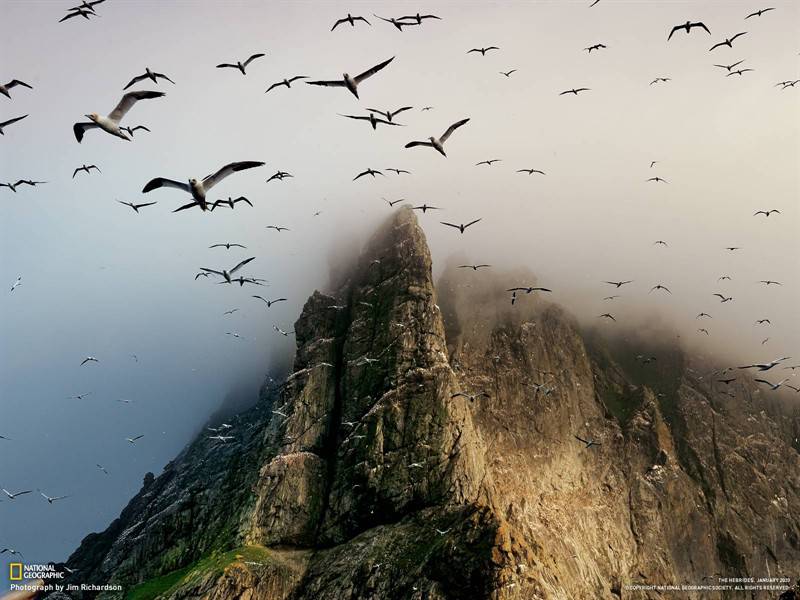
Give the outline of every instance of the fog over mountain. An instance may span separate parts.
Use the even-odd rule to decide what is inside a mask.
[[[790,356],[800,365],[800,86],[783,90],[774,84],[799,77],[800,4],[777,0],[774,11],[745,21],[753,2],[599,2],[466,3],[430,2],[423,9],[443,18],[399,31],[371,15],[394,16],[418,11],[407,3],[113,2],[98,5],[98,18],[58,22],[67,6],[56,2],[3,1],[2,82],[16,77],[32,86],[0,99],[0,121],[29,113],[0,137],[0,182],[31,178],[47,184],[0,190],[0,431],[0,481],[0,487],[34,493],[0,502],[0,547],[15,547],[29,562],[66,559],[88,532],[104,530],[141,486],[145,472],[159,473],[215,416],[226,417],[254,403],[267,376],[281,380],[292,368],[296,341],[273,330],[291,330],[312,291],[334,292],[349,278],[364,243],[392,212],[385,199],[442,207],[418,216],[431,251],[434,281],[480,286],[491,280],[497,303],[510,303],[507,287],[539,285],[552,289],[546,300],[560,305],[603,339],[652,332],[719,366],[731,366]],[[147,67],[166,74],[177,83],[144,81],[134,88],[164,91],[166,97],[139,102],[125,118],[126,125],[147,125],[130,143],[93,130],[78,145],[71,126],[89,112],[109,113],[129,80]],[[189,197],[176,190],[140,191],[154,176],[186,181],[243,160],[264,161],[267,166],[237,173],[213,189],[212,199],[245,196],[255,205],[171,213]],[[360,72],[394,55],[394,62],[359,87],[360,101],[344,89],[310,86],[301,81],[264,93],[269,85],[295,74],[326,80]],[[200,268],[227,268],[253,255],[243,274],[268,279],[268,287],[217,285],[215,278],[194,279]],[[447,141],[447,159],[428,148],[403,148],[408,141],[437,136],[462,117],[471,119]],[[414,106],[394,119],[404,126],[377,128],[339,116]],[[669,29],[689,19],[705,21],[712,34],[678,32],[667,42]],[[265,51],[243,75],[214,65],[238,60]],[[369,18],[373,25],[330,27],[349,11]],[[743,60],[754,71],[730,77],[717,66]],[[464,263],[490,263],[491,271],[451,272]],[[749,31],[729,48],[707,49],[738,31]],[[464,235],[439,223],[478,220]],[[137,213],[115,201],[158,203]],[[353,178],[368,167],[384,171],[385,176]],[[289,299],[268,307],[250,295]],[[82,164],[96,164],[102,172],[72,174]],[[482,56],[466,50],[491,45],[501,48]],[[38,493],[71,497],[49,505]],[[248,248],[208,248],[222,242],[239,242]],[[578,96],[558,94],[576,87],[592,88]],[[278,169],[294,177],[265,182]],[[540,168],[546,175],[517,173],[522,168]],[[601,41],[607,48],[588,53],[583,49]],[[411,175],[394,175],[386,167],[407,169]],[[619,289],[602,282],[633,280]],[[519,306],[539,301],[521,293]],[[735,300],[720,304],[717,291]],[[754,212],[780,209],[767,218]],[[672,80],[650,86],[656,76]]]

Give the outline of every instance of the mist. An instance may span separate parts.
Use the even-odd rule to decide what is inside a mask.
[[[0,487],[71,496],[50,506],[37,492],[0,503],[0,544],[18,549],[30,563],[64,559],[86,534],[104,528],[139,488],[145,472],[158,473],[205,425],[255,401],[262,381],[290,370],[295,340],[275,333],[273,325],[289,331],[313,289],[337,290],[360,246],[392,210],[384,199],[441,207],[418,216],[429,240],[437,280],[460,263],[489,263],[490,271],[460,273],[461,281],[490,277],[497,302],[511,302],[505,288],[537,284],[554,290],[545,300],[563,306],[583,324],[612,336],[616,328],[673,331],[687,350],[729,361],[767,361],[780,356],[800,356],[800,206],[800,87],[781,90],[775,82],[797,78],[800,4],[777,0],[774,12],[743,24],[752,2],[635,3],[606,0],[590,11],[586,2],[476,3],[428,2],[424,8],[443,19],[399,31],[375,18],[417,12],[406,3],[106,2],[97,19],[60,22],[62,2],[4,1],[3,77],[23,79],[35,89],[14,88],[11,100],[0,98],[3,119],[30,113],[0,139],[0,182],[29,178],[48,182],[35,188],[0,189],[0,316],[0,436]],[[94,130],[76,144],[71,125],[90,112],[108,113],[120,98],[123,86],[147,66],[170,76],[177,84],[144,82],[135,89],[157,89],[167,96],[137,103],[123,123],[150,127],[128,143]],[[264,160],[266,167],[236,173],[213,190],[212,199],[245,196],[256,206],[171,213],[188,199],[175,189],[140,193],[146,181],[159,176],[184,181],[238,160]],[[364,70],[395,55],[395,61],[360,87],[361,101],[342,89],[295,84],[264,94],[269,85],[293,74],[328,80]],[[213,278],[194,280],[200,268],[227,268],[254,255],[243,275],[268,279],[268,287],[217,285]],[[377,129],[338,115],[415,106],[396,118],[405,126]],[[447,159],[428,148],[403,149],[405,142],[440,135],[450,124],[468,116],[471,120],[447,141]],[[708,22],[711,38],[679,33],[667,44],[668,29],[689,19]],[[268,54],[242,74],[215,65],[245,58],[256,51]],[[373,26],[329,28],[348,12],[369,17]],[[755,71],[732,77],[713,65],[742,59]],[[711,43],[746,29],[733,48],[707,52]],[[135,213],[115,200],[158,203]],[[464,223],[482,218],[463,234],[438,222]],[[97,164],[102,173],[71,175],[81,164]],[[268,308],[251,294],[289,299]],[[386,176],[353,178],[368,167],[383,170]],[[482,57],[466,50],[489,45],[501,48]],[[578,97],[558,95],[565,88],[592,88]],[[208,249],[222,242],[242,243],[247,249]],[[582,49],[600,41],[609,48],[588,54]],[[277,169],[294,177],[265,183]],[[618,291],[604,280],[634,280]],[[516,173],[521,168],[541,168],[545,176]],[[774,208],[782,214],[754,217],[757,210]],[[660,75],[673,79],[665,85],[648,85]],[[503,160],[490,167],[474,165],[492,157]],[[412,175],[393,175],[386,167],[408,169]],[[520,308],[537,301],[532,295],[520,297]],[[702,311],[714,317],[701,323],[694,317]],[[714,292],[735,297],[722,305]],[[645,182],[657,174],[670,184]],[[673,293],[649,290],[660,283]],[[597,319],[608,311],[618,322]],[[100,362],[79,365],[90,354]],[[7,292],[18,275],[23,285]],[[498,72],[518,69],[509,79]]]

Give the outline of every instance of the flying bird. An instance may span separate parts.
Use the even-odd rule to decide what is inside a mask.
[[[474,270],[472,271],[476,271],[482,268],[488,268],[492,266],[488,264],[477,264],[475,265],[460,265],[456,268],[468,268]]]
[[[766,325],[771,325],[771,323],[770,319],[760,319],[755,322],[755,323],[759,325],[768,324]]]
[[[80,364],[80,366],[82,366],[87,363],[92,362],[99,363],[99,359],[95,357],[91,356],[86,356]]]
[[[92,394],[92,392],[88,392],[86,393],[78,394],[70,397],[67,399],[76,399],[81,400],[87,396]]]
[[[126,440],[127,441],[132,444],[135,444],[136,441],[144,437],[143,433],[142,435],[138,435],[132,438],[125,438]]]
[[[658,240],[654,242],[653,245],[659,245],[668,246],[668,245],[665,241],[661,240]]]
[[[590,53],[594,50],[604,49],[607,48],[604,44],[600,43],[598,43],[586,48],[583,49],[589,52]]]
[[[781,357],[783,358],[776,359],[768,363],[754,364],[743,366],[737,367],[740,369],[756,368],[760,371],[766,371],[771,369],[783,361],[790,359],[792,357]]]
[[[349,23],[353,28],[355,25],[355,21],[362,21],[369,25],[372,25],[367,19],[362,16],[358,16],[354,17],[348,12],[347,17],[340,19],[336,21],[331,29],[332,32],[339,25],[345,23]]]
[[[712,295],[719,297],[722,304],[723,303],[728,302],[733,300],[733,297],[727,297],[722,294],[718,293],[716,293]]]
[[[386,168],[385,170],[394,172],[398,175],[403,174],[411,174],[411,172],[407,170],[394,168]]]
[[[700,28],[704,30],[710,35],[711,33],[704,23],[698,22],[693,23],[687,20],[686,23],[682,25],[677,25],[672,28],[668,36],[668,41],[676,31],[683,29],[688,35],[692,28]]]
[[[392,207],[396,204],[405,200],[406,199],[402,198],[392,201],[388,200],[385,198],[382,199],[388,203],[390,207]]]
[[[277,180],[281,181],[286,178],[293,178],[293,174],[279,170],[274,174],[267,179],[267,183],[273,180]]]
[[[669,183],[669,182],[662,178],[655,176],[657,177],[653,177],[646,180],[648,182],[652,181],[654,182],[658,182]]]
[[[651,85],[659,83],[665,83],[671,81],[671,78],[667,77],[658,77],[656,78],[650,82],[650,86]]]
[[[422,205],[413,207],[412,206],[412,210],[421,210],[424,214],[428,210],[442,210],[438,207],[432,206],[425,204]]]
[[[353,179],[353,181],[367,175],[371,175],[374,179],[378,175],[385,176],[381,171],[375,170],[369,167],[368,169],[356,175]]]
[[[10,499],[13,500],[19,496],[27,494],[32,492],[32,490],[27,490],[21,491],[14,493],[10,492],[4,488],[0,488],[5,495]]]
[[[151,130],[145,126],[141,125],[138,125],[133,127],[125,127],[121,126],[119,130],[126,132],[129,136],[133,137],[134,132],[138,130],[143,130],[147,132],[151,132]]]
[[[157,84],[159,79],[164,79],[174,84],[176,83],[167,76],[161,73],[154,72],[149,69],[149,67],[146,67],[145,73],[134,77],[132,79],[123,89],[127,89],[139,82],[143,80],[148,79]]]
[[[734,75],[739,75],[739,76],[743,75],[743,73],[747,72],[754,71],[754,69],[747,68],[745,69],[741,69],[729,72],[726,76],[727,77]]]
[[[577,96],[580,92],[585,91],[590,91],[590,88],[584,88],[575,88],[566,90],[561,92],[559,95],[573,94]]]
[[[409,148],[417,146],[428,146],[434,148],[441,154],[446,157],[446,154],[444,150],[444,144],[453,132],[458,128],[467,123],[471,119],[467,118],[459,121],[451,125],[439,139],[432,136],[428,138],[428,141],[412,141],[406,144],[404,148]]]
[[[766,380],[756,378],[754,381],[767,385],[773,391],[777,390],[788,381],[792,378],[785,378],[777,383],[772,383]],[[786,387],[791,387],[790,385]]]
[[[764,284],[768,286],[771,285],[782,285],[780,282],[772,280],[760,280],[759,282]]]
[[[373,16],[391,24],[400,31],[402,32],[402,28],[405,26],[416,26],[421,24],[421,22],[413,22],[403,21],[402,19],[390,18],[385,18],[377,15],[373,12]]]
[[[723,46],[727,46],[732,48],[732,42],[739,37],[746,34],[748,32],[741,32],[736,34],[730,38],[726,38],[723,42],[718,43],[712,46],[709,51],[712,51],[717,48]]]
[[[162,92],[150,91],[135,91],[126,93],[108,116],[102,116],[97,113],[92,113],[85,115],[92,122],[78,122],[73,125],[73,131],[77,141],[81,142],[86,131],[90,129],[99,128],[108,133],[125,140],[131,141],[131,138],[126,135],[120,128],[120,122],[131,108],[140,100],[160,98],[166,95]]]
[[[222,269],[222,271],[205,268],[201,268],[202,271],[210,273],[219,275],[223,277],[227,283],[232,283],[232,275],[244,266],[256,258],[257,257],[251,257],[242,261],[229,270]]]
[[[540,287],[536,287],[530,286],[532,287],[517,287],[508,289],[505,291],[515,293],[518,291],[524,291],[527,295],[535,291],[552,292],[552,290],[548,288]]]
[[[89,10],[77,7],[62,18],[58,22],[62,22],[77,16],[81,16],[88,20],[90,19],[90,16],[98,16],[94,10]]]
[[[416,24],[421,25],[424,19],[434,19],[441,20],[441,17],[431,14],[421,15],[420,13],[416,13],[415,15],[399,17],[401,18],[398,20],[411,20],[416,21]]]
[[[370,113],[369,115],[365,116],[361,116],[340,114],[340,116],[356,120],[362,120],[370,123],[370,124],[375,131],[379,123],[382,124],[394,126],[402,126],[401,124],[397,123],[387,120],[381,119],[376,117],[374,113]]]
[[[96,464],[97,468],[107,475],[109,475],[108,471],[101,465],[100,464]]]
[[[218,247],[223,247],[229,250],[234,247],[243,248],[241,249],[246,249],[246,246],[236,243],[217,243],[210,246],[209,245],[209,249],[217,248]]]
[[[233,210],[235,205],[237,203],[243,202],[253,207],[252,201],[243,196],[241,196],[235,199],[229,196],[227,200],[221,199],[216,200],[209,206],[209,210],[212,211],[220,206],[226,205]],[[182,206],[172,212],[176,212],[190,208],[197,205],[196,203],[189,203],[189,204]]]
[[[756,215],[762,214],[766,217],[770,217],[769,216],[774,213],[777,214],[781,214],[780,210],[775,209],[772,209],[768,210],[760,210],[756,212],[753,216],[758,216]]]
[[[74,170],[72,178],[74,179],[78,172],[83,171],[90,175],[90,170],[94,169],[101,173],[101,170],[97,166],[93,164],[88,166],[85,164],[79,167]]]
[[[442,224],[455,228],[459,230],[462,235],[466,229],[470,226],[482,220],[480,218],[470,222],[466,224],[454,224],[446,222],[439,222]]]
[[[308,76],[296,76],[289,78],[285,78],[281,81],[272,84],[265,92],[266,93],[270,92],[273,89],[280,86],[286,86],[287,88],[291,88],[291,84],[295,81],[308,78]]]
[[[272,229],[278,232],[279,233],[282,231],[290,231],[290,229],[286,227],[271,225],[265,227],[268,229]]]
[[[288,301],[287,300],[286,298],[278,298],[273,300],[269,300],[262,297],[263,296],[255,295],[251,296],[251,297],[259,299],[266,303],[267,307],[269,308],[274,304],[278,302],[284,301]]]
[[[700,312],[696,317],[696,319],[704,317],[709,318],[714,318],[709,314],[704,312]]]
[[[0,135],[5,135],[4,128],[12,124],[22,120],[29,116],[28,114],[22,116],[10,119],[6,121],[0,123]]]
[[[293,331],[285,331],[275,325],[273,325],[273,329],[278,333],[284,336],[284,337],[288,337],[290,335],[296,333]]]
[[[25,87],[29,89],[34,89],[30,85],[22,81],[14,79],[4,85],[0,83],[0,93],[10,99],[11,98],[9,90],[17,86]]]
[[[131,202],[125,202],[117,200],[117,202],[130,207],[138,214],[139,213],[139,209],[148,206],[157,204],[153,202],[145,203],[135,204]]]
[[[377,109],[369,108],[366,109],[367,111],[378,114],[382,116],[389,121],[393,121],[393,117],[402,112],[410,110],[414,107],[411,106],[405,106],[393,111],[389,110],[381,111]]]
[[[357,98],[359,98],[358,91],[358,85],[366,79],[370,77],[384,68],[393,61],[395,56],[373,67],[352,78],[349,74],[344,73],[341,80],[330,80],[306,81],[307,84],[313,85],[335,87],[345,87]]]
[[[616,320],[614,316],[609,313],[605,313],[603,314],[598,316],[598,318],[604,318],[609,319],[616,322]]]
[[[66,495],[54,497],[50,497],[42,492],[40,492],[41,496],[45,498],[49,504],[53,504],[53,502],[54,502],[65,499],[70,497]]]
[[[653,291],[659,290],[663,290],[671,294],[672,292],[666,287],[660,284],[656,285],[651,288],[650,293]]]
[[[725,69],[729,72],[735,67],[744,62],[744,60],[740,60],[740,61],[734,63],[730,65],[723,65],[715,64],[714,66]]]
[[[492,165],[496,162],[500,162],[503,160],[501,159],[491,159],[487,160],[484,160],[479,162],[474,166],[479,166],[484,164],[488,166]]]
[[[215,66],[217,68],[235,68],[239,70],[243,74],[241,75],[246,75],[246,67],[253,61],[259,58],[266,56],[265,53],[258,53],[252,55],[247,59],[243,62],[238,60],[235,64],[223,63]]]
[[[146,193],[158,188],[167,187],[179,189],[191,194],[194,201],[179,208],[180,211],[198,204],[203,211],[209,210],[206,195],[208,191],[223,179],[236,172],[252,168],[263,166],[265,162],[247,161],[229,163],[213,174],[205,177],[202,181],[195,178],[188,179],[188,184],[160,177],[153,179],[146,184],[141,192]]]
[[[614,286],[617,288],[619,288],[622,286],[633,282],[633,280],[629,280],[625,281],[605,281],[603,282]]]
[[[745,20],[755,16],[761,17],[764,13],[775,9],[774,7],[771,7],[767,8],[761,9],[750,14],[745,17]]]
[[[698,331],[698,332],[703,333],[705,333],[707,336],[710,335],[707,329],[703,328],[699,328]]]
[[[531,168],[527,168],[529,169],[520,169],[515,172],[520,173],[526,173],[529,175],[531,175],[535,173],[537,174],[546,175],[546,173],[540,170]]]
[[[483,57],[489,51],[494,50],[498,50],[501,48],[494,46],[488,46],[490,47],[474,48],[473,48],[467,51],[467,54],[471,53],[476,52],[480,53]]]
[[[476,394],[470,394],[462,392],[457,392],[451,395],[451,399],[458,397],[463,397],[467,399],[471,402],[473,402],[477,399],[483,397],[490,398],[491,396],[484,391]]]
[[[22,282],[22,277],[18,276],[14,283],[12,285],[9,292],[13,292],[16,288],[20,286]]]
[[[585,448],[588,449],[592,447],[593,446],[600,446],[601,444],[602,443],[592,440],[587,440],[575,435],[574,437],[585,445]]]

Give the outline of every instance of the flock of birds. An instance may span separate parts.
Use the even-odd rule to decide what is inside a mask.
[[[152,132],[146,125],[125,126],[121,123],[139,101],[162,99],[167,94],[161,91],[129,89],[141,84],[178,85],[170,76],[147,67],[143,73],[133,76],[123,88],[124,93],[115,107],[106,114],[92,112],[85,115],[87,121],[74,122],[73,131],[76,142],[82,143],[88,131],[99,131],[129,142],[133,141],[135,132]],[[179,191],[191,198],[172,211],[177,212],[194,209],[209,213],[221,207],[233,209],[240,203],[254,206],[245,196],[211,199],[210,194],[217,184],[239,172],[264,167],[265,162],[246,160],[229,163],[203,178],[192,177],[184,180],[156,177],[147,182],[142,189],[143,195],[165,188]],[[328,79],[314,79],[306,75],[294,75],[269,84],[264,93],[271,93],[280,88],[290,89],[298,82],[313,86],[344,89],[358,99],[367,80],[377,76],[390,76],[385,72],[396,58],[391,57],[355,75],[346,74]],[[241,274],[257,259],[250,255],[229,267],[200,267],[194,280],[216,278],[217,284],[265,286],[266,279]],[[367,124],[373,129],[404,126],[397,119],[415,109],[411,105],[393,109],[365,108],[365,114],[340,114],[344,118]],[[446,127],[441,134],[408,141],[404,148],[430,148],[446,159],[445,146],[459,129],[469,124],[471,118],[459,118]],[[439,15],[418,13],[395,18],[372,15],[375,20],[388,23],[401,32],[406,27],[421,27],[427,22],[443,20]],[[99,17],[97,10],[106,0],[85,1],[69,10],[59,21],[92,20]],[[216,68],[248,76],[248,68],[265,57],[265,53],[254,53],[246,58],[218,64]],[[712,34],[706,23],[686,21],[668,29],[667,41],[682,31],[687,35]],[[513,307],[522,296],[553,292],[551,288],[533,285],[516,285],[505,290]],[[365,16],[348,14],[332,23],[331,31],[346,27],[372,26],[372,21]],[[764,374],[779,366],[793,371],[800,366],[783,364],[791,357],[782,357],[769,362],[744,365],[738,369],[755,369]],[[385,177],[384,170],[399,176],[411,174],[409,170],[398,168],[377,169],[369,168],[356,174],[353,179]],[[15,98],[20,88],[32,90],[32,86],[18,78],[0,86],[0,93],[9,99]],[[223,444],[235,439],[230,430],[234,427],[226,423],[210,429],[210,439]],[[773,391],[785,388],[800,392],[800,387],[789,385],[793,374],[776,382],[758,377],[755,381]],[[47,182],[25,179],[0,183],[0,187],[15,193],[20,186],[36,187]],[[463,223],[440,221],[442,225],[464,235],[483,218],[475,218]],[[726,72],[726,76],[742,75],[754,69],[740,67],[745,61],[739,60],[730,64],[714,64]],[[736,41],[748,32],[744,30],[713,44],[709,52],[725,47],[733,48]],[[83,164],[73,169],[72,178],[101,172],[97,164]],[[244,243],[226,241],[211,243],[209,249],[246,250]],[[502,50],[498,45],[469,48],[465,54],[482,56]],[[269,308],[288,299],[252,295],[253,299]],[[591,91],[589,87],[574,87],[557,92],[559,96],[578,96]],[[158,203],[154,200],[146,202],[118,202],[136,212]],[[0,121],[0,133],[27,118],[26,114]],[[628,289],[634,280],[622,279],[602,282],[618,290]],[[487,263],[459,264],[458,268],[476,272],[493,267]],[[457,392],[452,398],[462,397],[472,402],[489,395],[484,393]],[[668,285],[658,282],[649,287],[649,293],[673,294]],[[540,168],[527,167],[515,170],[517,174],[546,176],[546,172]],[[30,493],[32,489],[13,492],[0,488],[9,502]],[[757,210],[753,216],[768,218],[782,213],[778,208]],[[576,435],[576,439],[588,449],[602,445],[600,441]],[[503,159],[491,158],[475,163],[476,167],[492,168]],[[776,8],[768,7],[744,16],[745,21],[768,14]],[[590,54],[608,49],[605,43],[594,43],[583,49]],[[50,504],[69,498],[69,495],[51,496],[39,491],[40,495]],[[281,181],[294,175],[279,170],[265,181]],[[789,79],[775,84],[785,90],[794,88],[800,79]],[[735,299],[723,292],[712,292],[708,297],[717,297],[722,304]],[[609,322],[617,322],[618,318],[609,309],[597,317]],[[736,381],[736,377],[724,377],[731,369],[725,369],[718,381],[727,386]],[[421,204],[411,208],[422,212],[439,211],[440,207]],[[295,333],[273,324],[275,334],[287,337]],[[101,363],[97,357],[85,356],[79,366]],[[656,184],[670,184],[666,179],[656,175],[644,180]],[[649,85],[665,84],[671,81],[670,77],[658,76]],[[124,438],[127,443],[134,445],[145,436],[140,434]],[[536,383],[537,390],[549,395],[555,388]],[[280,233],[291,230],[279,225],[267,225],[267,229]],[[23,284],[20,274],[10,287],[12,294]],[[516,73],[517,68],[498,72],[507,79]],[[759,282],[765,286],[782,285],[778,281],[764,279]],[[712,319],[712,315],[704,311],[695,316],[697,320]],[[657,357],[636,357],[643,364],[653,363]],[[93,392],[84,392],[69,397],[81,401]],[[768,317],[756,320],[758,326],[771,325]],[[621,296],[617,294],[603,297],[603,302],[611,302]],[[0,553],[21,554],[13,548],[3,548]],[[707,327],[699,327],[698,334],[711,335]],[[377,358],[363,357],[363,365],[375,362]],[[240,333],[230,330],[226,335],[241,339]],[[652,244],[666,248],[667,241],[657,240]],[[405,199],[387,201],[390,208]],[[108,476],[107,469],[98,463],[97,468]],[[741,248],[727,246],[726,251],[735,252]],[[228,316],[240,310],[235,308],[224,312]],[[8,437],[0,435],[0,441],[13,441]],[[650,169],[654,168],[659,161],[650,161]],[[731,280],[730,276],[722,276],[719,281]],[[434,107],[424,106],[420,111],[428,111]],[[590,6],[596,6],[601,0],[595,0]]]

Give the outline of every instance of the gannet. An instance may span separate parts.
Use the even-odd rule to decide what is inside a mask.
[[[265,56],[264,52],[251,55],[245,62],[238,61],[234,64],[224,63],[217,65],[216,68],[236,68],[240,70],[243,75],[247,75],[246,74],[245,68],[254,60],[261,57]]]
[[[85,131],[89,129],[100,128],[110,134],[121,138],[130,142],[131,139],[120,130],[120,121],[138,100],[159,98],[165,96],[164,92],[148,91],[136,91],[126,93],[111,113],[107,116],[102,116],[96,113],[92,113],[84,115],[93,122],[87,123],[80,122],[73,125],[73,130],[76,138],[79,143],[82,141]]]
[[[332,80],[306,81],[307,84],[323,86],[341,87],[345,87],[357,98],[359,98],[357,88],[360,83],[384,68],[393,61],[395,56],[385,61],[352,78],[349,74],[344,73],[341,80]]]
[[[145,79],[149,79],[157,84],[159,78],[164,79],[174,84],[175,82],[165,75],[161,73],[154,72],[149,69],[149,67],[146,67],[145,73],[141,75],[136,76],[122,89],[127,89],[140,81]]]
[[[201,268],[202,271],[219,275],[223,277],[227,283],[232,283],[231,275],[250,262],[257,257],[251,257],[242,261],[235,266],[229,270],[222,269],[222,271],[205,268]]]
[[[291,88],[291,83],[297,80],[303,79],[307,79],[309,76],[294,76],[290,78],[285,78],[281,81],[272,84],[265,92],[266,93],[270,92],[273,89],[282,85],[288,87],[286,88]]]
[[[443,145],[454,131],[468,122],[470,119],[466,118],[451,125],[439,139],[432,136],[428,138],[428,141],[412,141],[406,144],[404,148],[409,148],[417,146],[428,146],[434,148],[441,154],[446,157]]]
[[[263,166],[265,162],[249,161],[231,163],[221,168],[217,172],[207,176],[201,181],[195,178],[188,179],[188,184],[160,177],[153,179],[146,184],[142,191],[143,193],[147,193],[155,189],[163,187],[170,187],[182,190],[191,194],[193,198],[193,202],[181,207],[181,209],[188,208],[194,205],[199,205],[204,212],[209,209],[206,199],[206,195],[209,190],[221,180],[235,172],[252,168]]]

